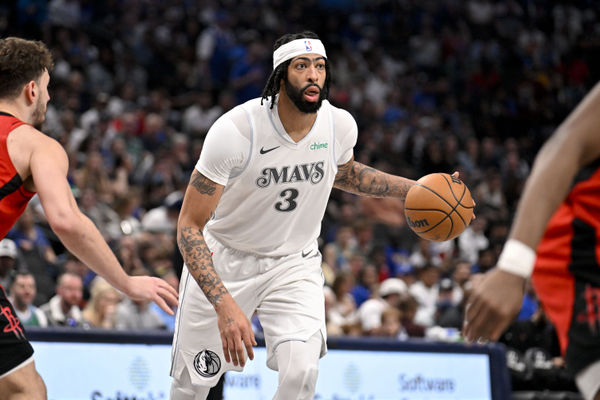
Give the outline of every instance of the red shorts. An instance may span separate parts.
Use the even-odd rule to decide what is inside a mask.
[[[597,245],[600,233],[592,226],[579,219],[573,219],[571,223],[555,229],[563,232],[549,230],[538,248],[538,257],[532,278],[532,283],[546,313],[556,328],[563,354],[570,372],[575,374],[593,362],[600,360],[600,271],[598,250]]]

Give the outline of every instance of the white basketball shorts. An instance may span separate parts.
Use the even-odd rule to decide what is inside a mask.
[[[323,287],[324,280],[321,268],[321,256],[316,243],[298,253],[281,257],[265,257],[225,247],[207,234],[206,242],[211,251],[215,268],[227,289],[249,319],[256,310],[264,331],[267,353],[267,366],[274,370],[278,369],[274,352],[279,343],[291,340],[306,341],[320,329],[323,339],[321,357],[327,352]],[[215,309],[184,266],[180,284],[180,304],[177,314],[172,350],[171,376],[181,382],[183,374],[188,374],[193,386],[215,386],[223,372],[230,370],[242,371],[242,367],[225,362]]]

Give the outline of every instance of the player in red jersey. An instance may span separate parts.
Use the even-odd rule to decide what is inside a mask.
[[[537,156],[530,176],[527,181],[508,240],[498,260],[498,267],[487,273],[475,288],[467,306],[464,330],[467,339],[497,339],[520,310],[526,280],[533,274],[532,282],[546,312],[556,327],[567,365],[585,399],[600,400],[600,126],[600,83],[594,88],[561,125],[552,137],[542,148]]]
[[[116,258],[93,223],[80,212],[67,181],[68,159],[65,151],[58,142],[34,128],[44,122],[47,102],[51,99],[48,92],[49,72],[53,66],[51,54],[43,43],[11,37],[0,40],[0,239],[4,236],[21,214],[32,196],[38,194],[49,224],[68,250],[118,289],[134,299],[154,301],[166,311],[172,313],[169,305],[177,305],[177,293],[171,286],[161,279],[149,277],[131,277],[126,275]],[[33,350],[26,338],[24,330],[5,294],[0,286],[0,398],[9,400],[24,399],[46,399],[46,388],[35,368],[32,356]]]

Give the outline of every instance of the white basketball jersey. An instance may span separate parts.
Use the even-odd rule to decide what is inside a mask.
[[[356,123],[349,113],[333,106],[327,101],[323,101],[312,129],[302,140],[296,143],[290,139],[278,117],[277,106],[270,110],[270,102],[254,99],[233,109],[221,117],[208,132],[196,169],[208,178],[226,187],[213,216],[206,226],[206,232],[228,247],[267,256],[282,256],[301,251],[317,239],[338,166],[350,161],[357,136]]]

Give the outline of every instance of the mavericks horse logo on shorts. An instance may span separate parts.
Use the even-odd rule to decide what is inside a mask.
[[[221,367],[221,361],[219,357],[216,353],[206,349],[200,352],[195,356],[194,361],[194,368],[201,376],[206,377],[212,377],[216,375],[219,371]]]

